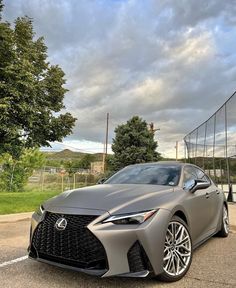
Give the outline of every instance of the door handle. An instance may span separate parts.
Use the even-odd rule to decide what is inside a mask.
[[[206,198],[208,199],[210,195],[207,191],[206,194]]]
[[[220,191],[218,190],[216,190],[216,194],[220,194]]]

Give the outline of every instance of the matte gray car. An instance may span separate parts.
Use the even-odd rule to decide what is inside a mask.
[[[131,165],[126,167],[118,172],[102,184],[65,192],[45,202],[32,216],[31,232],[29,249],[29,257],[36,260],[102,277],[115,276],[124,276],[137,277],[156,276],[165,281],[176,281],[183,277],[189,269],[191,263],[193,250],[198,246],[216,233],[223,237],[227,237],[229,232],[228,209],[224,194],[202,170],[196,166],[189,164],[174,162],[159,162],[143,164]]]

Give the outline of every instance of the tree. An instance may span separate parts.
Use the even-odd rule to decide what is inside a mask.
[[[44,165],[45,161],[45,155],[37,149],[24,149],[19,159],[15,159],[8,153],[3,154],[0,159],[0,163],[2,167],[2,170],[0,174],[0,190],[5,192],[9,191],[11,192],[18,191],[22,191],[30,176],[32,176],[34,169],[40,168]]]
[[[47,60],[47,48],[42,37],[36,40],[31,18],[25,17],[17,19],[13,28],[8,22],[3,22],[0,14],[0,123],[0,154],[7,152],[14,158],[19,158],[24,148],[31,148],[43,146],[50,146],[50,141],[61,141],[66,136],[71,133],[76,119],[69,113],[59,114],[64,107],[63,100],[67,90],[62,86],[65,84],[64,73],[58,65],[51,65]],[[2,0],[0,0],[0,13],[3,7]]]
[[[113,139],[112,149],[114,153],[113,165],[115,170],[117,170],[131,164],[148,162],[160,160],[160,154],[156,151],[157,143],[154,139],[154,134],[148,130],[146,121],[141,118],[137,116],[135,116],[129,120],[128,120],[126,124],[119,125],[115,130],[115,139]]]
[[[85,154],[80,160],[79,167],[83,169],[90,169],[91,167],[91,161],[92,163],[95,159],[95,156],[91,154]]]

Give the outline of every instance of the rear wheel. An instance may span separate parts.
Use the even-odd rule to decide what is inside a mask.
[[[223,205],[222,220],[221,225],[221,229],[218,233],[217,235],[221,237],[227,237],[229,234],[229,222],[228,211],[225,205]]]
[[[164,252],[163,265],[163,273],[158,276],[160,280],[168,282],[173,282],[181,279],[187,272],[191,264],[192,256],[192,243],[190,234],[188,230],[187,224],[180,218],[175,215],[170,222],[167,229],[165,240]]]

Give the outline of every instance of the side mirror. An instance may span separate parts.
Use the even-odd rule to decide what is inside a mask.
[[[196,180],[192,179],[188,181],[184,184],[184,189],[187,190],[188,190],[193,193],[198,190],[205,189],[209,187],[210,187],[211,183],[210,182],[206,182],[201,180]]]
[[[211,184],[210,182],[207,182],[199,180],[195,180],[195,186],[189,191],[193,193],[197,190],[205,189],[209,187]]]
[[[98,184],[102,184],[108,179],[106,178],[102,178],[98,180],[97,183]]]

